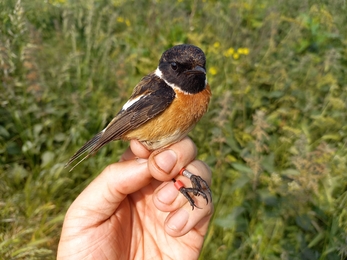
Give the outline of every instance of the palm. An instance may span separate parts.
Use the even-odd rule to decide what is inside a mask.
[[[164,223],[168,213],[158,211],[153,204],[152,195],[155,189],[160,183],[154,180],[151,184],[128,196],[120,205],[116,212],[108,219],[97,227],[98,231],[102,238],[94,245],[99,251],[98,253],[93,250],[96,255],[110,255],[122,257],[126,259],[153,259],[197,259],[203,240],[203,236],[197,230],[193,229],[185,235],[181,237],[172,237],[167,234],[164,229]],[[95,230],[91,230],[90,235],[91,240],[95,235]],[[124,234],[120,237],[119,238],[119,234]]]

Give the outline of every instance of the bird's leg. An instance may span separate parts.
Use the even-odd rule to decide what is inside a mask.
[[[190,172],[185,168],[181,168],[180,174],[190,179],[192,184],[192,187],[188,188],[184,187],[183,183],[179,180],[173,179],[175,186],[187,199],[192,207],[192,211],[195,207],[199,208],[195,203],[191,196],[190,197],[189,193],[193,193],[194,196],[201,196],[205,199],[207,204],[212,201],[212,196],[211,191],[206,181],[199,176],[195,175]],[[207,196],[206,194],[205,190],[206,192],[207,190]]]

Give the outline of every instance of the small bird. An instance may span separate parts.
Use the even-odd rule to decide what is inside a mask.
[[[136,85],[130,98],[105,129],[100,132],[82,146],[70,159],[64,167],[68,166],[82,155],[87,154],[72,169],[85,159],[94,154],[107,143],[114,140],[130,140],[135,139],[139,141],[149,150],[155,150],[164,148],[183,139],[201,118],[207,110],[211,95],[211,91],[206,76],[206,60],[203,50],[193,45],[183,44],[174,46],[163,53],[159,61],[159,65],[155,71],[142,78],[140,82]],[[212,198],[210,189],[206,181],[183,168],[179,173],[192,181],[192,188],[186,188],[180,180],[172,179],[176,187],[188,200],[193,210],[196,205],[189,192],[196,196],[202,196],[208,203]]]

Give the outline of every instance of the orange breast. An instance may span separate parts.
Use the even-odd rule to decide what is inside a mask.
[[[170,106],[166,110],[156,117],[150,120],[143,125],[136,129],[127,133],[124,139],[130,140],[131,139],[137,139],[143,143],[148,149],[153,150],[167,146],[180,140],[188,134],[188,133],[200,119],[207,110],[211,95],[211,91],[209,85],[207,84],[206,89],[196,94],[186,94],[181,91],[175,89],[176,97]]]

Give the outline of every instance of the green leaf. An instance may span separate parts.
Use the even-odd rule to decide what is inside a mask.
[[[307,231],[312,231],[313,229],[310,218],[306,215],[299,215],[301,216],[296,216],[295,220],[298,226]]]
[[[245,209],[242,207],[236,207],[234,208],[233,208],[232,212],[225,217],[221,218],[216,218],[214,221],[215,224],[221,227],[226,228],[231,228],[235,226],[237,218],[244,212],[245,212]]]
[[[8,131],[4,127],[0,125],[0,136],[4,136],[2,137],[8,138],[10,135]]]
[[[41,157],[42,163],[41,162],[41,167],[44,167],[51,163],[55,157],[55,154],[54,153],[50,151],[47,151],[43,153]]]
[[[313,239],[309,244],[308,247],[311,248],[317,245],[318,245],[319,242],[324,239],[325,235],[325,233],[323,232],[319,232]]]
[[[250,169],[247,165],[240,163],[232,163],[232,167],[236,170],[240,172],[247,173],[253,173],[252,169]]]

